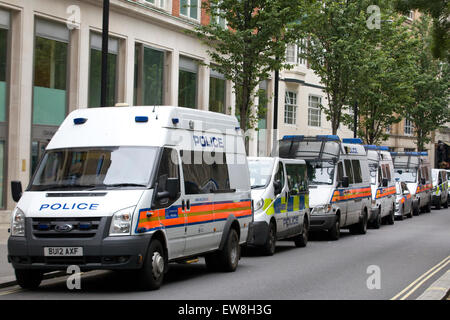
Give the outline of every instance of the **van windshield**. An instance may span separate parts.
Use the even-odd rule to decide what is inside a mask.
[[[378,162],[370,160],[369,161],[369,169],[371,180],[371,184],[376,184],[377,182],[376,180],[377,176],[378,166]]]
[[[273,169],[274,159],[260,159],[258,160],[249,160],[248,163],[250,175],[251,188],[253,189],[258,188],[262,188],[266,187],[269,183],[271,179]]]
[[[395,169],[395,178],[399,178],[399,180],[408,183],[413,183],[417,181],[417,168],[412,168],[414,169],[408,168],[404,168],[406,169]]]
[[[335,165],[334,161],[320,161],[306,160],[308,172],[309,185],[325,185],[323,184],[332,185],[334,177]]]
[[[31,191],[60,190],[92,190],[99,189],[139,187],[148,187],[158,151],[157,147],[90,147],[88,148],[73,148],[49,150],[44,155],[35,175],[29,190]]]

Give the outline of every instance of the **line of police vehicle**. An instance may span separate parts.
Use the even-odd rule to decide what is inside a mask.
[[[71,265],[78,265],[81,270],[134,270],[139,285],[146,289],[156,289],[160,287],[170,262],[181,262],[204,256],[208,269],[229,272],[236,270],[243,246],[260,247],[266,255],[274,255],[277,240],[291,240],[299,247],[307,246],[309,231],[326,230],[330,239],[339,240],[341,228],[347,228],[354,234],[365,234],[368,226],[379,228],[382,222],[393,225],[395,217],[413,216],[421,211],[429,211],[432,204],[447,206],[448,198],[447,173],[441,170],[431,170],[424,153],[389,153],[385,147],[364,146],[359,139],[340,139],[336,136],[284,136],[271,157],[247,158],[241,130],[235,117],[206,111],[164,106],[160,107],[98,108],[77,110],[68,115],[50,142],[28,186],[23,193],[20,181],[12,181],[13,199],[18,203],[11,216],[11,234],[8,240],[8,260],[14,268],[18,284],[25,288],[37,288],[46,272],[66,269]]]

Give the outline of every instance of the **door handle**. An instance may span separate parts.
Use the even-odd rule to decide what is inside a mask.
[[[186,211],[190,211],[190,201],[189,198],[186,202]]]
[[[185,201],[183,198],[181,205],[182,211],[185,211]]]

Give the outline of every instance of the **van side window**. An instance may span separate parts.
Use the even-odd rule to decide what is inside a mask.
[[[392,180],[390,165],[388,164],[386,164],[386,171],[387,175],[386,176],[389,182],[390,181]]]
[[[352,164],[354,176],[354,183],[362,183],[362,174],[361,170],[360,161],[358,160],[352,160]]]
[[[342,182],[344,176],[343,163],[341,162],[338,163],[337,172],[337,182]]]
[[[164,148],[159,165],[158,172],[156,178],[157,187],[156,192],[162,192],[167,191],[171,188],[176,188],[177,194],[180,194],[180,180],[178,160],[178,155],[175,149],[168,148]],[[174,199],[165,198],[156,201],[155,206],[157,208],[161,208],[166,207],[170,205],[178,199],[178,196]]]
[[[344,162],[346,173],[349,180],[349,184],[353,184],[354,183],[353,172],[352,166],[351,164],[351,160],[347,160],[347,158]]]
[[[285,179],[283,167],[283,163],[279,162],[278,167],[276,175],[275,173],[274,181],[280,181],[282,187],[284,187],[285,181]]]
[[[382,166],[379,166],[378,169],[378,182],[377,182],[380,187],[381,183],[383,177]]]
[[[217,152],[183,151],[182,161],[182,165],[184,177],[185,193],[188,194],[204,194],[211,193],[218,190],[230,190],[230,185],[228,167],[226,162],[226,158],[224,153]]]
[[[307,185],[307,180],[306,169],[305,165],[299,164],[286,164],[286,170],[287,180],[289,188],[291,195],[296,195],[302,192],[306,192],[308,190]]]

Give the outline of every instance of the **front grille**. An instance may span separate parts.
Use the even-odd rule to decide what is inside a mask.
[[[88,217],[84,218],[32,218],[32,230],[34,237],[39,238],[91,238],[95,236],[99,230],[101,219],[100,217]],[[62,231],[62,226],[71,226],[71,231]]]

